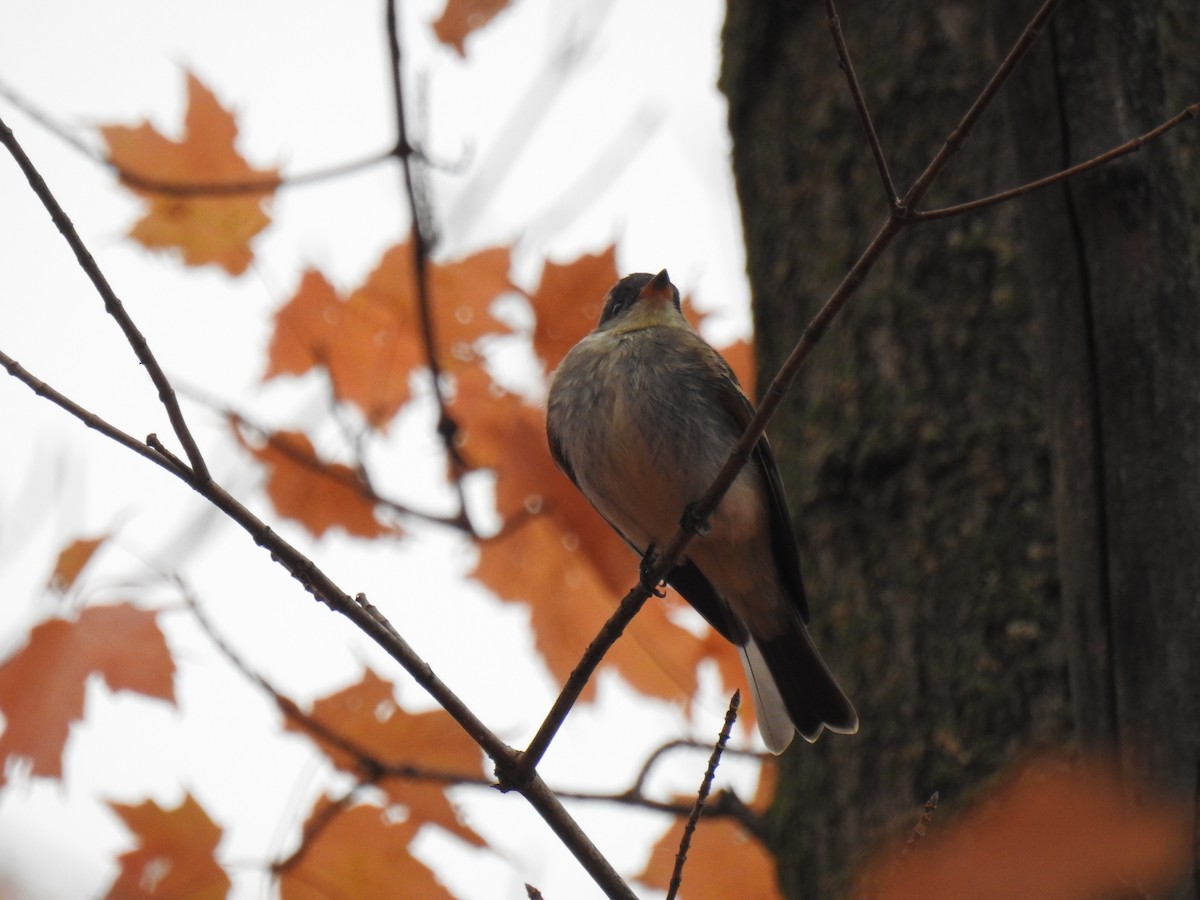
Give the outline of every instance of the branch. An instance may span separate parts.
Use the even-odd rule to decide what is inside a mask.
[[[1148,132],[1083,162],[1074,165],[1048,176],[1011,189],[968,202],[931,210],[911,213],[916,221],[929,221],[967,213],[1004,202],[1061,182],[1134,152],[1186,121],[1200,116],[1200,102],[1187,107],[1179,113]]]
[[[456,440],[459,426],[448,411],[438,353],[428,273],[430,233],[413,166],[414,150],[408,135],[402,76],[402,57],[395,0],[387,0],[386,15],[391,80],[397,136],[397,142],[391,154],[399,161],[402,170],[406,199],[411,218],[413,268],[415,275],[417,304],[426,359],[430,372],[439,415],[437,428],[451,466],[453,484],[458,496],[460,525],[470,536],[476,533],[468,515],[462,476],[467,467],[458,450]]]
[[[952,156],[963,145],[971,130],[1032,45],[1061,0],[1045,0],[971,106],[947,138],[944,144],[901,202],[903,208],[912,209],[919,203]]]
[[[826,0],[827,18],[838,56],[839,64],[846,76],[849,87],[879,173],[888,206],[894,208],[899,202],[899,197],[887,164],[884,152],[876,131],[857,78],[834,5],[834,0]]]
[[[740,691],[735,691],[731,698],[722,728],[712,752],[691,813],[684,828],[667,894],[667,900],[674,900],[681,884],[683,871],[692,837],[697,826],[711,788],[715,773],[737,715],[740,702]]]
[[[397,514],[429,523],[462,530],[460,516],[448,516],[417,509],[381,494],[375,487],[369,472],[360,460],[350,472],[331,469],[329,464],[315,453],[304,452],[294,445],[279,439],[278,433],[263,425],[250,421],[238,412],[226,407],[209,406],[230,420],[235,427],[245,429],[285,456],[321,476],[350,487],[371,503],[384,507]]]
[[[924,804],[922,813],[913,828],[900,853],[900,859],[907,857],[915,848],[918,842],[926,836],[930,824],[931,824],[939,802],[939,792],[934,792]]]
[[[379,151],[363,157],[292,175],[236,181],[208,182],[170,181],[149,177],[124,167],[70,133],[68,129],[53,120],[6,85],[0,83],[0,95],[42,127],[81,154],[111,171],[127,186],[148,193],[182,197],[199,196],[227,196],[270,193],[282,188],[306,185],[335,179],[372,167],[392,157],[394,150]]]
[[[75,255],[79,264],[104,301],[106,311],[115,319],[139,361],[144,366],[156,389],[175,433],[183,446],[195,476],[202,481],[208,481],[211,477],[202,455],[184,419],[174,391],[150,349],[145,339],[128,314],[62,208],[6,123],[0,118],[0,140],[20,167],[34,192],[38,197]]]

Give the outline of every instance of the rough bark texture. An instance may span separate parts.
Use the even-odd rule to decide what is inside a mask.
[[[928,794],[940,790],[943,811],[956,809],[1015,754],[1071,738],[1075,713],[1085,742],[1117,741],[1128,759],[1189,789],[1200,757],[1200,630],[1199,344],[1194,232],[1170,148],[1158,148],[1108,172],[1039,198],[916,229],[892,247],[814,356],[769,430],[796,509],[818,642],[859,708],[863,730],[854,738],[829,737],[787,753],[770,826],[786,893],[805,898],[843,895],[860,859],[880,842],[899,848]],[[760,372],[773,374],[813,313],[885,218],[883,193],[829,37],[823,2],[729,0],[721,86],[727,97],[755,308]],[[1166,118],[1160,42],[1195,48],[1151,12],[1110,0],[1064,9],[1016,88],[984,118],[925,204],[938,206],[982,196],[1105,148]],[[1036,3],[865,0],[842,9],[843,26],[901,194],[912,183],[1015,38]],[[1172,22],[1196,25],[1195,0],[1170,0]],[[1165,90],[1187,99],[1187,65],[1176,68]],[[1195,177],[1195,144],[1183,143],[1182,162]],[[1200,201],[1193,179],[1192,222]]]
[[[1200,445],[1200,273],[1195,215],[1199,198],[1193,133],[1183,133],[1022,205],[1026,255],[1039,291],[1047,361],[1046,397],[1049,403],[1072,691],[1081,738],[1090,746],[1113,746],[1128,772],[1149,775],[1174,793],[1194,796],[1200,753]],[[1052,23],[1046,48],[1014,87],[1010,105],[1035,126],[1013,130],[1022,178],[1077,161],[1150,128],[1200,96],[1195,48],[1200,37],[1196,3],[1128,3],[1105,1],[1065,7]]]

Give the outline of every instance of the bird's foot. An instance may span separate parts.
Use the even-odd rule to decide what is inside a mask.
[[[690,503],[685,508],[680,521],[680,526],[685,530],[699,537],[706,537],[711,532],[711,525],[707,517],[700,515],[698,503]]]
[[[653,571],[657,566],[661,558],[656,549],[655,544],[651,543],[643,556],[639,567],[640,585],[657,597],[665,597],[665,592],[660,586],[666,583],[654,577]]]

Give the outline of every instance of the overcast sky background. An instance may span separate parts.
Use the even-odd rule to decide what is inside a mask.
[[[532,288],[545,258],[564,262],[617,241],[622,271],[670,269],[675,282],[715,315],[710,339],[725,340],[749,331],[740,226],[729,169],[724,103],[715,88],[723,4],[716,0],[521,1],[468,41],[466,62],[434,41],[428,25],[441,12],[441,0],[401,4],[411,127],[430,157],[447,165],[431,179],[443,259],[516,241],[515,278]],[[176,137],[183,115],[184,69],[192,69],[240,119],[239,148],[252,164],[298,174],[385,149],[393,136],[382,3],[42,0],[8,7],[0,33],[0,82],[97,147],[97,124],[151,122]],[[259,671],[302,702],[357,681],[364,663],[395,682],[407,709],[429,708],[430,700],[356,631],[318,606],[249,540],[156,468],[90,432],[7,376],[0,387],[0,658],[8,657],[61,601],[42,590],[58,549],[74,536],[116,531],[86,576],[80,601],[179,603],[155,572],[178,572],[232,645]],[[110,882],[128,838],[96,798],[175,805],[189,789],[227,831],[220,857],[240,866],[235,897],[263,897],[267,881],[254,866],[287,850],[309,797],[332,782],[304,741],[276,736],[279,715],[216,652],[183,610],[160,617],[179,662],[179,711],[90,685],[87,721],[71,733],[65,783],[23,782],[0,793],[0,895],[49,900],[97,895]],[[104,170],[0,97],[0,110],[44,175],[176,385],[283,426],[318,422],[325,414],[316,385],[259,386],[271,314],[292,293],[305,266],[317,266],[342,289],[358,284],[408,228],[399,174],[393,165],[279,193],[252,271],[236,280],[215,269],[186,269],[169,255],[151,254],[124,238],[140,207]],[[365,591],[448,683],[506,740],[526,741],[553,699],[554,686],[532,651],[523,613],[465,580],[475,553],[458,535],[414,526],[403,541],[361,542],[334,535],[313,547],[314,559],[349,591]],[[54,386],[134,435],[171,433],[151,385],[8,155],[0,161],[0,348]],[[592,883],[521,800],[465,787],[457,793],[469,820],[500,852],[473,852],[435,834],[422,837],[422,853],[457,896],[522,898],[527,880],[554,897],[594,896]],[[577,710],[542,767],[550,784],[601,791],[624,789],[648,751],[692,727],[665,703],[636,702],[616,679],[606,678],[596,706]],[[374,458],[388,489],[420,506],[450,503],[428,404],[408,412]],[[666,819],[595,806],[575,806],[582,825],[623,872],[639,869]],[[220,415],[187,399],[184,408],[220,482],[264,512],[259,471],[235,451]],[[693,791],[703,771],[704,756],[682,754],[663,765],[656,789]],[[719,727],[726,699],[713,689],[700,705],[695,736],[710,739]],[[754,775],[730,762],[724,767],[749,789]],[[300,530],[283,523],[283,535],[308,546]]]

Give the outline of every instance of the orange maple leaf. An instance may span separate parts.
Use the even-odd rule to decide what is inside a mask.
[[[782,895],[778,887],[775,862],[771,854],[738,823],[731,818],[711,819],[701,818],[691,840],[681,882],[681,895],[689,900],[722,900],[732,897],[742,900],[778,900]],[[644,870],[635,878],[653,888],[666,889],[671,880],[686,820],[680,819],[673,824],[653,847]],[[675,802],[692,803],[695,797],[679,796]]]
[[[174,703],[174,664],[153,612],[125,604],[85,608],[76,620],[54,619],[39,624],[32,631],[27,644],[0,666],[0,708],[6,724],[0,739],[0,786],[5,782],[4,759],[29,759],[32,774],[58,778],[62,776],[62,753],[72,724],[82,718],[86,681],[93,673],[99,674],[113,691],[128,690]]]
[[[306,824],[305,833],[318,821],[323,826],[305,844],[292,862],[279,874],[281,900],[326,900],[344,897],[379,898],[389,897],[446,898],[452,897],[427,867],[411,855],[407,847],[420,825],[410,820],[397,821],[388,815],[388,811],[365,803],[339,812],[326,822],[330,801],[323,797],[315,806]]]
[[[1111,768],[1094,762],[1075,766],[1043,759],[1026,766],[1007,779],[943,834],[930,834],[901,860],[890,847],[867,873],[856,895],[866,900],[959,900],[970,897],[974,900],[1071,900],[1150,893],[1168,886],[1188,865],[1191,830],[1180,810],[1149,802],[1132,807],[1122,782]]]
[[[460,56],[465,57],[465,39],[473,32],[484,26],[509,5],[509,0],[448,0],[442,14],[433,24],[433,30],[439,41],[454,48]]]
[[[263,208],[279,179],[277,169],[255,170],[233,149],[238,130],[233,117],[195,75],[187,73],[188,107],[181,141],[165,138],[146,121],[136,127],[104,126],[100,130],[108,146],[110,162],[121,172],[123,182],[150,204],[148,210],[134,226],[129,235],[150,249],[179,249],[187,265],[217,264],[233,275],[243,274],[253,257],[249,241],[271,222]],[[264,184],[263,190],[225,195],[169,192],[152,189],[157,185],[223,185]]]
[[[616,249],[614,245],[596,255],[585,255],[567,264],[546,262],[537,290],[528,296],[536,318],[532,339],[535,353],[542,362],[547,372],[554,370],[569,350],[597,325],[606,293],[619,279],[616,263]]]
[[[395,701],[393,685],[368,670],[358,683],[315,702],[308,717],[382,765],[475,777],[481,773],[481,750],[443,709],[416,714],[407,712]],[[480,847],[485,842],[461,821],[444,791],[445,783],[391,775],[376,782],[394,802],[407,808],[409,822],[435,824],[467,842]],[[358,757],[322,736],[309,733],[300,723],[288,720],[286,728],[310,735],[336,768],[362,775]]]
[[[296,294],[277,314],[264,380],[284,374],[302,374],[317,366],[328,370],[336,397],[359,408],[373,427],[383,429],[410,397],[409,379],[413,371],[426,365],[411,243],[405,242],[389,248],[364,284],[344,298],[317,272],[306,273]],[[451,372],[466,364],[478,362],[475,344],[486,335],[506,333],[509,329],[489,312],[491,304],[499,295],[513,289],[509,280],[510,254],[506,248],[492,248],[454,262],[429,264],[428,283],[432,318],[441,368]]]
[[[64,593],[69,590],[100,547],[109,537],[108,533],[92,538],[80,538],[72,541],[60,551],[51,575],[48,580],[47,587],[59,593]]]
[[[320,458],[306,435],[298,432],[277,432],[270,434],[261,446],[254,446],[244,440],[234,426],[238,439],[263,465],[267,472],[266,491],[277,513],[300,524],[317,538],[336,525],[355,537],[374,538],[386,533],[397,534],[396,528],[384,525],[375,516],[375,503],[352,468],[343,464],[326,462]]]
[[[187,897],[196,900],[217,900],[226,896],[231,886],[229,876],[215,859],[215,852],[222,836],[222,829],[214,823],[197,801],[188,794],[177,808],[168,810],[149,800],[135,806],[113,803],[108,804],[138,840],[138,847],[118,856],[120,872],[105,896],[117,900],[139,898]]]

